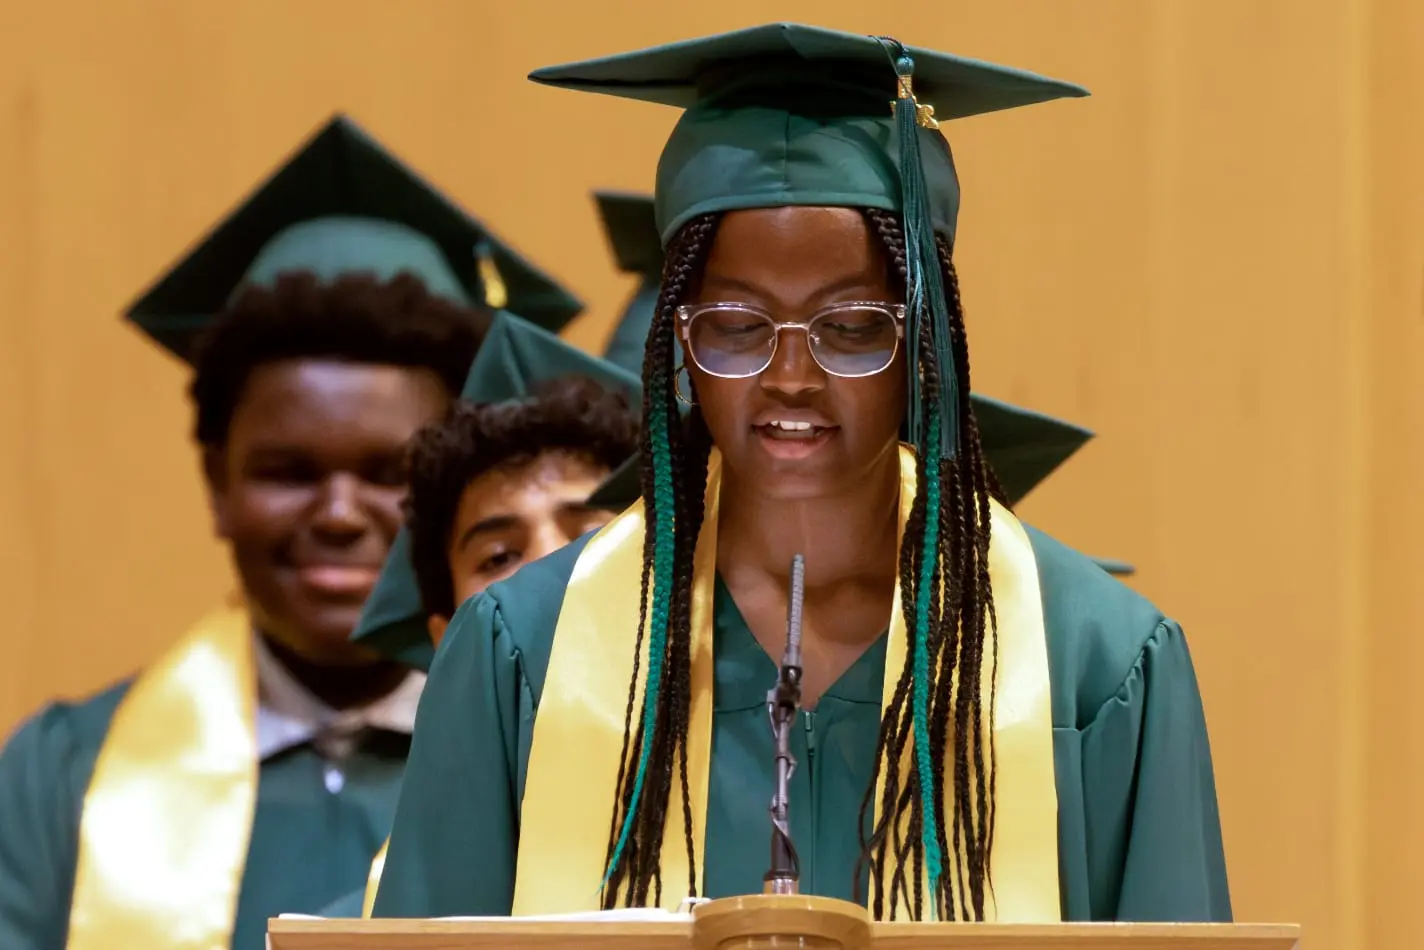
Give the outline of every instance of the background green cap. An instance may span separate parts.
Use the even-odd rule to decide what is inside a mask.
[[[661,273],[664,256],[656,225],[652,195],[599,190],[594,196],[615,261],[621,271],[639,276],[640,282],[634,294],[627,304],[605,347],[604,358],[640,376],[647,337],[659,293]]]
[[[634,408],[641,404],[641,379],[617,366],[584,353],[553,334],[506,312],[498,312],[469,372],[460,398],[471,403],[501,402],[529,398],[539,386],[557,378],[577,375],[592,379],[607,388],[625,394]],[[411,666],[426,670],[433,654],[420,595],[410,555],[408,533],[403,527],[396,537],[377,582],[352,635],[352,639]]]
[[[579,300],[392,155],[348,117],[338,114],[313,135],[262,185],[125,311],[125,316],[166,349],[188,362],[195,338],[246,281],[269,285],[285,270],[310,270],[326,280],[355,271],[371,272],[383,280],[406,270],[422,278],[432,292],[460,304],[510,310],[541,326],[557,331],[583,309]]]
[[[689,219],[704,212],[793,205],[866,207],[900,212],[900,147],[891,105],[898,87],[894,64],[878,38],[797,24],[777,23],[537,70],[529,78],[543,84],[669,105],[685,110],[663,151],[656,176],[656,222],[663,244]],[[950,119],[1003,110],[1060,98],[1088,95],[1081,87],[1020,70],[915,47],[905,47],[914,60],[914,91],[919,102],[934,107],[937,118]],[[920,128],[920,149],[933,227],[952,241],[959,205],[959,187],[948,145],[938,132]]]

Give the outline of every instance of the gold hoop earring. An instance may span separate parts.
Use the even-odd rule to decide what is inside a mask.
[[[686,371],[688,379],[688,390],[692,391],[692,383],[690,373],[685,364],[677,367],[674,372],[674,389],[676,398],[680,401],[689,406],[696,406],[696,401],[684,395],[680,383],[680,374]]]

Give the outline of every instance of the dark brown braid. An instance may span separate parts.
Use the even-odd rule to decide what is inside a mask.
[[[646,426],[641,434],[641,481],[646,521],[643,561],[641,611],[635,656],[641,656],[648,619],[649,589],[659,518],[674,523],[674,583],[664,671],[665,688],[659,692],[657,724],[652,737],[645,736],[641,723],[633,728],[640,674],[637,658],[631,680],[618,782],[618,799],[610,830],[608,857],[611,861],[617,836],[632,803],[633,765],[645,740],[652,745],[645,786],[634,813],[634,828],[621,859],[611,875],[603,897],[604,907],[648,905],[650,896],[660,904],[659,861],[668,802],[675,770],[682,791],[684,824],[689,867],[688,894],[697,894],[696,867],[686,761],[686,745],[690,707],[692,577],[696,542],[703,514],[706,476],[711,440],[698,410],[694,408],[685,426],[680,422],[675,385],[677,309],[699,274],[710,250],[719,216],[706,214],[689,222],[674,238],[665,257],[661,291],[648,337],[643,370],[643,409],[645,421],[657,413],[667,420],[676,500],[673,512],[659,512],[654,502],[653,446]]]
[[[956,275],[947,244],[937,239],[951,327],[951,352],[959,393],[959,441],[953,461],[917,459],[919,485],[925,485],[926,465],[939,464],[944,499],[938,512],[939,538],[930,608],[931,621],[927,645],[932,669],[930,724],[932,770],[938,787],[933,792],[940,849],[948,863],[939,894],[932,895],[941,919],[979,920],[983,918],[992,838],[993,744],[991,704],[987,731],[980,689],[986,641],[996,657],[997,641],[988,571],[990,498],[1003,495],[985,460],[969,398],[971,390],[966,331]],[[917,771],[902,775],[901,764],[912,735],[910,651],[883,720],[873,777],[886,779],[878,818],[865,845],[862,861],[871,867],[870,906],[878,919],[895,915],[903,899],[914,918],[923,919],[921,838],[924,825]],[[908,629],[913,629],[913,614],[927,514],[921,494],[917,492],[901,545],[901,599]],[[906,270],[903,230],[897,215],[869,209],[865,215],[884,244],[896,279],[903,288]],[[944,380],[933,360],[918,361],[926,399],[937,399]],[[874,779],[860,810],[863,831],[875,799]],[[952,813],[943,814],[944,781],[953,781]],[[885,861],[893,852],[898,871],[884,881]],[[921,334],[919,353],[929,352],[926,327]],[[944,760],[952,742],[952,771]]]

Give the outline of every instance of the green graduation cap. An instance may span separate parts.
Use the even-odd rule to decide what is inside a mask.
[[[641,376],[647,336],[657,301],[664,255],[657,227],[652,196],[612,191],[594,192],[601,218],[619,270],[641,278],[637,290],[629,301],[604,350],[604,358]]]
[[[689,219],[703,212],[792,205],[850,206],[902,211],[898,131],[891,105],[898,91],[895,61],[880,38],[797,24],[777,23],[533,71],[529,77],[538,83],[673,106],[685,110],[660,159],[656,189],[656,222],[664,244]],[[919,105],[933,108],[937,118],[952,119],[1088,94],[1082,87],[1013,68],[913,47],[901,47],[913,60],[912,87]],[[931,128],[921,128],[922,159],[935,229],[952,238],[960,191],[948,147]]]
[[[561,340],[558,336],[508,313],[498,312],[469,372],[460,398],[471,403],[500,402],[528,398],[539,385],[560,377],[577,375],[587,377],[610,389],[625,393],[634,406],[641,403],[641,378],[606,361],[588,355]],[[408,533],[402,528],[395,539],[375,588],[365,605],[352,639],[415,668],[426,669],[434,654],[410,557]]]
[[[1087,94],[1081,87],[1016,69],[909,46],[889,38],[853,34],[796,24],[777,23],[534,71],[529,78],[544,84],[668,105],[684,110],[659,159],[655,192],[655,218],[664,246],[686,222],[703,213],[795,205],[876,208],[899,213],[904,223],[907,282],[907,339],[916,342],[917,359],[938,365],[943,384],[935,401],[923,395],[919,372],[910,372],[907,417],[910,440],[920,451],[950,457],[958,443],[958,387],[950,358],[950,318],[934,242],[936,232],[953,244],[961,193],[949,145],[939,131],[939,121]],[[928,328],[928,344],[921,347],[921,328]]]
[[[372,272],[384,279],[406,270],[422,278],[432,292],[461,304],[509,310],[543,327],[557,331],[583,309],[580,301],[391,154],[348,117],[338,114],[309,139],[268,180],[126,310],[126,317],[179,359],[189,360],[195,338],[244,283],[271,284],[282,271],[310,270],[327,280],[354,271]]]

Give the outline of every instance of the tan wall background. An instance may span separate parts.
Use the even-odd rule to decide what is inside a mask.
[[[631,283],[613,270],[588,194],[593,187],[647,188],[671,110],[538,88],[522,78],[534,66],[779,18],[884,34],[1083,81],[1096,97],[955,123],[950,129],[967,191],[960,243],[979,389],[1094,426],[1101,437],[1025,507],[1029,518],[1085,550],[1135,561],[1139,586],[1187,625],[1211,719],[1234,893],[1240,919],[1306,921],[1310,948],[1405,948],[1424,873],[1424,715],[1420,700],[1424,487],[1424,285],[1424,6],[1413,0],[1102,0],[1090,3],[808,0],[453,2],[8,0],[0,5],[0,638],[0,733],[53,694],[81,695],[147,661],[231,585],[221,550],[209,539],[179,367],[117,320],[117,311],[335,108],[345,111],[585,295],[592,308],[568,333],[579,345],[598,347]]]

